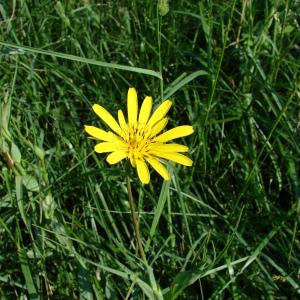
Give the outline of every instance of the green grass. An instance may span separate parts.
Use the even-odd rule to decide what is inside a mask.
[[[300,293],[300,245],[299,238],[300,206],[299,79],[300,5],[294,0],[228,1],[170,1],[168,13],[163,16],[155,1],[86,1],[12,0],[0,4],[0,274],[0,299],[147,299],[297,299]],[[127,89],[131,86],[137,87],[140,102],[145,95],[153,96],[156,105],[165,97],[173,101],[168,128],[184,124],[193,124],[195,133],[181,141],[190,147],[190,157],[195,161],[192,169],[171,165],[172,181],[164,182],[153,171],[150,185],[142,186],[135,173],[131,173],[136,208],[139,213],[139,226],[149,266],[145,267],[137,252],[129,206],[124,165],[108,166],[104,156],[92,152],[94,144],[83,131],[84,124],[105,127],[91,110],[92,103],[99,103],[115,114],[118,108],[125,108]]]

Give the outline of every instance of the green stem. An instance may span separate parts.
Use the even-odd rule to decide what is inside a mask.
[[[146,265],[148,265],[148,263],[145,254],[140,237],[139,228],[139,226],[135,212],[134,200],[133,199],[131,184],[129,176],[127,176],[127,182],[129,201],[130,205],[130,209],[133,221],[135,237],[137,244],[141,257]]]

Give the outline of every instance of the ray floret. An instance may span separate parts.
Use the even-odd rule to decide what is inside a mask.
[[[96,153],[109,153],[106,160],[109,164],[115,164],[125,159],[129,159],[133,167],[137,169],[137,173],[140,180],[143,184],[148,184],[150,180],[150,173],[148,168],[148,164],[165,180],[170,180],[170,175],[165,165],[166,159],[186,166],[192,166],[193,162],[190,158],[182,154],[189,151],[188,146],[172,143],[165,143],[176,139],[187,136],[193,133],[193,127],[188,125],[179,126],[162,133],[168,122],[167,114],[173,103],[169,100],[165,101],[157,107],[151,116],[152,104],[152,97],[146,96],[143,102],[139,113],[138,108],[138,99],[136,90],[133,88],[129,88],[127,96],[127,123],[122,110],[118,110],[118,121],[104,108],[97,104],[92,105],[93,110],[112,131],[108,131],[92,126],[86,125],[85,130],[89,135],[100,142],[93,147]]]

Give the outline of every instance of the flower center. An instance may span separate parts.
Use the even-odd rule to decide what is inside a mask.
[[[128,124],[126,127],[122,128],[123,132],[122,136],[126,146],[125,145],[125,150],[128,154],[128,158],[131,159],[135,158],[138,159],[142,158],[146,155],[149,150],[149,146],[156,142],[154,142],[152,137],[151,136],[151,128],[148,127],[144,124],[137,123],[135,124]]]

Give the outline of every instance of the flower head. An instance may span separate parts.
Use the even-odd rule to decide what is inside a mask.
[[[93,150],[98,153],[107,153],[111,152],[106,159],[109,164],[115,164],[126,158],[130,160],[132,166],[137,169],[138,175],[142,183],[147,184],[150,180],[150,174],[146,161],[166,180],[170,179],[169,173],[163,163],[164,160],[170,160],[186,166],[192,166],[192,160],[181,153],[189,151],[188,146],[172,143],[165,143],[174,139],[186,136],[193,133],[193,127],[187,125],[176,127],[163,133],[161,133],[167,124],[168,120],[165,116],[173,103],[169,100],[164,101],[154,112],[151,117],[152,103],[152,98],[147,96],[144,100],[139,113],[138,112],[138,102],[137,93],[134,88],[129,88],[128,92],[127,101],[128,121],[126,122],[122,109],[118,111],[118,123],[107,110],[98,104],[94,104],[92,107],[94,111],[106,124],[113,131],[105,131],[99,128],[92,126],[85,126],[85,130],[88,134],[102,142],[98,143]]]

